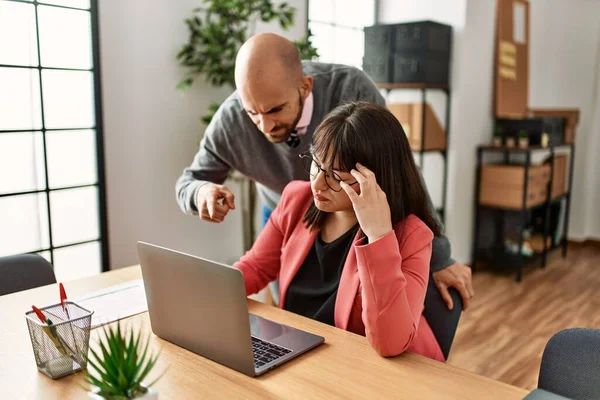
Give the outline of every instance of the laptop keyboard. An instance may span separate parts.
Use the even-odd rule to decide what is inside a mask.
[[[284,356],[292,352],[292,351],[283,347],[252,337],[252,342],[254,357],[254,363],[256,368],[262,367],[266,364]]]

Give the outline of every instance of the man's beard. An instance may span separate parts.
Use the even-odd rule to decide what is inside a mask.
[[[296,127],[301,117],[303,112],[304,100],[298,90],[299,98],[299,111],[292,124],[284,124],[275,126],[271,132],[276,133],[284,129],[284,133],[276,136],[277,137],[272,137],[271,134],[266,134],[267,139],[272,143],[282,143],[287,141],[289,137],[292,132]]]

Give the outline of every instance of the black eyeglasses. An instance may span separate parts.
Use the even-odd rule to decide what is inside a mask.
[[[320,173],[318,172],[323,172],[325,176],[325,181],[328,187],[335,192],[339,192],[343,190],[341,183],[343,180],[337,173],[323,169],[319,164],[313,157],[310,151],[306,151],[298,156],[301,158],[304,169],[313,177],[315,177]],[[351,186],[356,184],[359,182],[355,181],[351,183],[346,183]]]

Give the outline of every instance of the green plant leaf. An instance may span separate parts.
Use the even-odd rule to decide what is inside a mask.
[[[105,369],[108,374],[113,377],[116,377],[118,373],[115,367],[115,362],[112,358],[111,354],[106,347],[104,342],[100,341],[99,344],[101,351],[103,355],[103,359],[98,358],[100,363]]]
[[[140,365],[138,361],[139,359],[139,346],[141,339],[141,335],[140,331],[137,335],[136,340],[134,346],[135,346],[135,350],[134,355],[136,368],[139,364]]]
[[[137,374],[135,375],[134,380],[138,381],[142,381],[139,377],[141,374],[144,364],[145,364],[148,353],[150,338],[146,338],[146,344],[139,361],[139,369]]]
[[[101,347],[104,343],[106,345],[106,349],[102,349],[105,361],[111,360],[114,366],[118,363],[118,350],[115,346],[112,330],[110,327],[105,326],[103,329],[105,337],[105,343],[101,342],[100,341]]]
[[[124,361],[125,355],[125,341],[122,334],[121,329],[121,323],[117,323],[117,329],[116,334],[113,335],[113,339],[115,343],[119,350],[118,354],[119,358],[120,361]]]
[[[86,381],[91,384],[99,388],[106,385],[103,381],[93,376],[90,375],[86,377]]]
[[[167,368],[159,374],[159,376],[145,386],[148,388],[149,388],[153,386],[165,375],[169,368]]]
[[[136,366],[137,361],[136,357],[137,349],[135,346],[134,333],[131,328],[128,342],[126,344],[126,355],[124,365],[124,373],[127,379],[130,380],[135,376],[137,365]]]
[[[140,378],[141,375],[143,371],[144,367],[145,364],[149,354],[148,349],[149,351],[149,345],[150,339],[149,336],[146,340],[146,345],[144,349],[140,358],[139,364],[140,368],[139,367],[138,374],[133,378],[136,380],[142,382],[140,381],[144,378]]]
[[[154,367],[161,353],[160,352],[153,358],[151,358],[141,374],[138,378],[138,381],[141,382],[144,380],[149,373]]]
[[[126,396],[132,384],[132,382],[128,381],[122,369],[123,368],[119,368],[119,373],[117,381],[119,390],[120,392],[125,394]]]
[[[106,370],[111,367],[102,362],[102,358],[100,358],[94,350],[90,348],[89,350],[94,356],[96,360],[97,361],[92,361],[91,358],[87,358],[87,355],[86,358],[88,363],[96,370],[103,380],[110,380],[111,374]]]
[[[88,376],[86,379],[87,382],[94,386],[98,388],[101,393],[104,393],[103,397],[107,397],[120,394],[119,393],[119,391],[115,388],[103,381],[96,378],[92,376]]]

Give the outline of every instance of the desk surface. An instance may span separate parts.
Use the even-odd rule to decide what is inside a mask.
[[[201,397],[231,399],[237,398],[284,399],[353,398],[470,399],[522,399],[527,395],[527,391],[413,354],[404,354],[394,358],[381,358],[370,346],[366,338],[248,299],[251,312],[325,337],[325,344],[257,378],[248,377],[153,336],[151,347],[163,349],[157,372],[169,367],[166,374],[156,385],[162,399],[181,399]],[[55,303],[58,297],[57,284],[0,297],[0,398],[80,399],[86,395],[80,384],[83,377],[81,373],[54,381],[37,371],[23,314],[34,304],[40,306]],[[141,277],[139,267],[128,267],[66,284],[70,298],[76,298],[94,290]],[[131,317],[128,321],[149,331],[150,327],[148,313]],[[98,331],[94,330],[91,336],[93,341]]]

